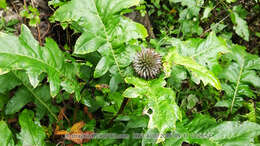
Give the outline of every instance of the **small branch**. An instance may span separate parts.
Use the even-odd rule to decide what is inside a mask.
[[[215,28],[216,27],[222,22],[230,16],[230,14],[228,15],[221,20],[217,23],[215,24]],[[207,30],[203,32],[204,33],[200,35],[200,37],[204,37],[206,33],[210,31],[212,28],[208,28]]]
[[[37,25],[36,28],[37,26],[38,38],[39,43],[42,47],[41,34],[40,29],[38,23]]]
[[[48,26],[47,30],[41,37],[41,39],[45,39],[43,38],[49,33],[50,29],[50,27],[51,27],[49,22],[48,21]]]
[[[84,114],[85,112],[88,116],[91,121],[93,118],[93,117],[92,113],[88,111],[88,107],[86,105],[84,108]]]
[[[119,110],[115,116],[111,119],[108,125],[108,127],[111,127],[113,124],[113,122],[118,116],[119,115],[122,113],[125,107],[130,100],[129,98],[124,98],[122,102]]]

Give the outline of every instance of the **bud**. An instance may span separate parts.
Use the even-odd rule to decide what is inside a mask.
[[[136,57],[134,58],[133,65],[135,72],[141,77],[145,79],[152,79],[154,78],[160,73],[162,65],[161,58],[161,56],[152,49],[143,49],[141,52],[137,53]]]

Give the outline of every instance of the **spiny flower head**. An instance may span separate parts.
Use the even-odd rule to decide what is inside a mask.
[[[135,72],[141,77],[145,79],[152,79],[154,78],[160,73],[162,65],[161,58],[161,56],[152,49],[142,49],[142,51],[138,53],[137,54],[135,58],[134,57],[133,65]]]

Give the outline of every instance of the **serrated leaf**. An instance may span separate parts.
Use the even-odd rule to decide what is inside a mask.
[[[97,51],[103,56],[97,66],[95,70],[94,77],[97,78],[103,76],[113,64],[119,65],[119,61],[117,61],[116,55],[113,49],[118,47],[122,45],[132,39],[144,38],[148,35],[145,27],[140,24],[134,22],[128,18],[120,16],[120,12],[124,9],[128,8],[135,5],[139,4],[139,0],[109,0],[111,1],[103,0],[72,0],[58,9],[53,16],[54,20],[57,21],[71,23],[71,21],[75,22],[82,28],[81,30],[82,34],[77,41],[75,47],[74,54],[84,54],[93,52]]]
[[[212,145],[216,146],[220,145],[224,146],[243,145],[254,145],[254,138],[260,134],[260,125],[258,124],[246,121],[242,123],[235,121],[228,121],[217,124],[216,121],[208,116],[202,115],[196,115],[194,119],[192,121],[186,120],[186,122],[180,123],[178,123],[178,126],[176,130],[176,135],[177,133],[178,137],[174,137],[175,141],[180,141],[180,145],[183,141],[190,143],[191,144],[199,144],[205,146],[212,146]],[[171,143],[171,145],[175,145],[177,143],[173,142],[175,143]]]
[[[13,140],[12,133],[8,127],[9,126],[5,123],[7,122],[1,121],[0,122],[0,140],[1,146],[13,146],[15,145]]]
[[[29,76],[31,84],[36,87],[39,82],[38,77],[42,72],[46,72],[48,75],[48,80],[50,84],[50,92],[53,97],[57,95],[60,89],[61,83],[63,83],[63,86],[75,92],[79,92],[79,86],[75,78],[75,67],[71,64],[66,63],[64,56],[61,50],[59,50],[58,46],[52,39],[48,38],[46,40],[46,44],[43,48],[39,44],[33,37],[28,28],[24,25],[22,25],[21,30],[21,34],[19,38],[13,35],[9,34],[0,33],[0,59],[1,61],[0,68],[4,69],[13,70],[22,69],[26,70]]]
[[[5,109],[5,114],[9,115],[12,114],[16,113],[17,112],[22,108],[23,108],[23,106],[32,101],[33,101],[33,97],[29,91],[25,88],[19,88],[18,91],[15,92],[15,94],[8,102]]]
[[[257,96],[251,91],[250,86],[251,85],[258,88],[260,87],[260,77],[257,73],[256,70],[260,70],[260,59],[258,56],[250,54],[246,52],[244,47],[237,45],[233,45],[231,49],[232,52],[226,55],[225,57],[231,59],[230,63],[226,66],[225,67],[223,71],[220,75],[220,78],[223,79],[227,80],[232,83],[228,86],[230,86],[230,90],[225,90],[225,92],[229,93],[228,96],[232,98],[231,108],[231,112],[237,98],[243,96],[244,96],[253,98]]]
[[[175,102],[175,94],[173,90],[169,88],[165,88],[166,83],[164,79],[164,74],[157,79],[155,79],[147,81],[146,80],[134,77],[128,77],[124,80],[128,83],[133,84],[136,88],[130,87],[123,93],[124,96],[132,98],[141,97],[146,97],[148,101],[148,104],[144,112],[146,114],[150,117],[149,123],[148,124],[148,128],[151,129],[158,129],[159,133],[159,137],[157,138],[157,142],[161,142],[163,139],[162,134],[165,134],[168,130],[173,130],[177,127],[176,126],[175,124],[177,120],[181,120],[181,113],[178,106]],[[152,112],[151,114],[149,111],[150,109]]]
[[[216,36],[215,32],[211,32],[205,40],[199,39],[190,39],[186,41],[180,41],[176,39],[174,39],[170,40],[169,43],[176,47],[178,47],[177,48],[181,55],[190,57],[192,58],[198,63],[209,68],[209,69],[215,73],[219,73],[218,72],[217,68],[219,68],[218,57],[219,59],[220,55],[228,53],[229,51],[228,47],[225,41],[221,38]]]
[[[154,91],[149,95],[148,95],[150,99],[149,101],[147,110],[145,112],[150,118],[148,125],[148,128],[153,129],[155,128],[159,130],[159,136],[157,140],[157,142],[161,142],[161,138],[163,140],[162,134],[164,134],[168,131],[170,131],[175,130],[176,126],[175,124],[177,120],[181,120],[181,113],[178,106],[175,102],[175,93],[172,89],[168,88],[159,87],[152,89]],[[149,109],[152,110],[152,114],[148,112]]]
[[[21,131],[18,138],[21,142],[23,146],[29,146],[27,145],[34,146],[44,146],[46,145],[44,141],[44,140],[46,136],[43,128],[38,124],[37,124],[33,121],[34,115],[35,114],[31,111],[26,109],[19,115],[19,123],[21,127]]]
[[[210,84],[214,87],[219,90],[221,89],[221,84],[217,77],[210,71],[205,67],[199,64],[195,61],[192,58],[179,55],[176,49],[172,49],[168,54],[166,57],[166,62],[164,63],[164,67],[166,74],[169,74],[171,72],[171,68],[173,64],[174,63],[178,65],[181,65],[185,67],[192,72],[192,75],[196,77],[200,81],[201,79],[204,84],[205,85]]]
[[[220,83],[215,74],[219,74],[221,71],[221,67],[218,61],[221,55],[230,52],[225,41],[221,38],[217,37],[215,33],[211,32],[208,37],[204,40],[200,39],[190,39],[186,41],[182,41],[174,38],[167,40],[166,44],[167,44],[176,48],[176,50],[173,49],[169,51],[168,55],[165,57],[164,68],[166,75],[169,76],[172,70],[173,62],[176,64],[185,66],[188,69],[193,70],[192,78],[195,83],[199,83],[201,79],[205,85],[209,83],[217,89],[221,89]],[[174,57],[175,54],[177,58]]]

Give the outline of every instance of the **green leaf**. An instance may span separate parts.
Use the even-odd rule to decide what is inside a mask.
[[[111,57],[102,57],[100,61],[98,63],[94,72],[94,77],[97,78],[103,76],[110,68],[113,63],[113,61]]]
[[[50,87],[46,86],[40,86],[34,89],[30,84],[30,82],[25,72],[19,71],[13,71],[13,73],[17,79],[19,79],[26,88],[27,92],[29,92],[30,95],[29,96],[33,97],[33,100],[36,105],[36,114],[37,118],[41,119],[42,115],[43,117],[47,110],[48,111],[52,117],[50,118],[54,118],[56,120],[58,120],[56,113],[58,112],[57,110],[55,114],[55,108],[51,103],[51,98],[49,89],[46,89]]]
[[[232,110],[237,98],[244,96],[253,98],[257,96],[251,91],[250,86],[253,86],[259,88],[260,86],[260,77],[257,73],[256,70],[260,71],[260,59],[258,56],[250,54],[245,51],[246,48],[238,45],[233,45],[231,49],[232,52],[225,55],[225,57],[231,59],[231,60],[225,67],[223,71],[220,75],[220,78],[223,79],[227,80],[231,82],[229,91],[225,90],[225,92],[229,93],[228,96],[232,98],[231,108],[231,112]]]
[[[120,15],[121,11],[132,6],[139,4],[139,0],[109,0],[111,1],[103,0],[99,1],[95,0],[72,0],[58,9],[53,16],[55,21],[59,21],[63,23],[69,23],[76,22],[81,28],[82,35],[79,38],[76,43],[74,51],[75,54],[85,54],[97,51],[102,55],[102,59],[99,62],[95,70],[94,77],[97,78],[103,76],[108,70],[111,66],[115,64],[119,67],[119,62],[113,49],[121,46],[125,43],[133,39],[144,38],[148,36],[147,32],[144,26],[140,24],[134,22],[128,18]],[[121,73],[120,69],[117,70]]]
[[[247,22],[235,11],[236,7],[233,7],[233,11],[231,11],[231,19],[234,25],[234,27],[233,27],[236,33],[245,40],[248,41],[249,41],[249,32]]]
[[[22,108],[23,108],[23,106],[27,104],[33,100],[33,97],[29,91],[25,88],[19,88],[18,91],[15,92],[15,94],[8,102],[5,109],[5,113],[8,115],[13,114],[17,112]]]
[[[169,78],[167,80],[167,84],[168,84],[172,87],[176,89],[180,89],[181,87],[182,81],[186,79],[187,79],[187,72],[185,68],[181,66],[176,65],[172,67],[172,70],[175,70],[171,72],[171,74]]]
[[[21,142],[23,146],[27,145],[34,146],[45,146],[45,144],[44,140],[46,136],[43,128],[33,121],[34,115],[35,114],[31,111],[26,109],[19,115],[19,123],[21,127],[21,131],[18,137],[18,138]]]
[[[190,110],[191,109],[196,105],[199,100],[198,99],[195,95],[191,94],[189,96],[182,100],[181,107],[185,107]]]
[[[166,84],[164,75],[163,75],[157,79],[155,79],[147,81],[146,80],[134,77],[129,77],[125,78],[126,83],[134,84],[135,88],[131,87],[129,87],[123,94],[124,96],[132,98],[141,97],[146,97],[148,101],[148,105],[146,107],[144,111],[145,114],[149,116],[150,119],[148,124],[148,128],[151,129],[158,129],[159,133],[159,137],[157,137],[157,143],[158,143],[164,140],[162,134],[164,134],[168,131],[173,130],[177,127],[176,126],[175,124],[177,120],[181,120],[181,113],[178,106],[175,101],[175,94],[173,90],[169,88],[163,88]],[[152,113],[148,112],[152,110]]]
[[[238,1],[236,0],[226,0],[226,2],[230,3]]]
[[[6,0],[0,0],[0,8],[6,9],[7,5]]]
[[[203,18],[202,16],[201,20],[205,19],[209,17],[211,10],[212,12],[213,7],[211,6],[207,6],[204,11],[203,14]]]
[[[212,71],[217,74],[219,71],[220,66],[218,60],[222,54],[225,54],[229,52],[229,50],[226,42],[221,38],[216,36],[215,32],[211,32],[205,40],[197,39],[190,39],[184,42],[177,39],[173,39],[168,41],[168,43],[177,48],[181,55],[190,57],[195,60],[199,64],[209,68]]]
[[[192,58],[179,55],[176,49],[172,49],[168,54],[166,57],[166,62],[164,63],[164,67],[166,74],[172,73],[171,72],[171,68],[173,63],[178,64],[176,65],[181,65],[185,67],[192,72],[192,75],[199,79],[197,83],[199,83],[201,79],[205,86],[208,84],[210,84],[214,87],[219,90],[221,89],[221,84],[217,77],[210,71],[205,67],[199,64],[195,61]]]
[[[130,40],[131,39],[144,38],[148,35],[145,29],[141,24],[136,23],[129,19],[121,16],[119,12],[126,8],[139,4],[139,0],[118,0],[116,1],[112,0],[108,1],[104,0],[99,1],[93,0],[84,0],[84,2],[81,0],[72,0],[72,1],[62,6],[57,10],[53,16],[55,21],[66,22],[76,21],[83,29],[83,33],[76,43],[74,53],[77,54],[84,54],[89,53],[95,51],[99,48],[106,47],[112,48],[112,43],[117,43],[121,44]]]
[[[0,75],[0,86],[1,84],[0,89],[0,93],[4,93],[16,87],[17,86],[21,85],[20,81],[11,73],[6,73],[8,74]]]
[[[181,2],[182,7],[183,6],[194,7],[196,6],[196,0],[170,0],[170,2],[175,3]]]
[[[8,100],[9,99],[7,95],[1,94],[0,95],[0,111],[3,111],[3,109]]]
[[[150,117],[149,123],[148,124],[148,128],[153,129],[155,128],[159,130],[159,136],[157,140],[157,143],[163,141],[164,139],[162,135],[169,131],[175,130],[176,126],[176,124],[175,124],[177,120],[181,120],[181,113],[178,106],[175,101],[175,93],[172,89],[168,88],[158,87],[154,89],[152,89],[153,91],[150,96],[148,95],[150,99],[149,101],[147,110],[143,112]],[[152,113],[149,113],[149,110],[152,110]]]
[[[8,127],[9,126],[5,123],[7,122],[1,121],[0,122],[0,140],[1,146],[13,146],[15,145],[13,140],[12,133]]]
[[[228,121],[217,124],[216,121],[208,116],[202,115],[196,115],[196,116],[192,121],[185,119],[185,122],[182,123],[178,123],[178,126],[175,134],[179,136],[174,138],[175,139],[174,143],[171,143],[171,145],[175,145],[177,140],[177,142],[183,142],[183,141],[187,142],[191,144],[200,144],[204,146],[216,146],[221,145],[225,146],[238,145],[253,145],[254,141],[254,138],[260,134],[260,125],[250,122],[246,121],[242,123],[235,121]]]
[[[186,41],[182,41],[174,38],[167,40],[166,44],[171,47],[175,47],[177,49],[170,49],[170,50],[165,58],[164,67],[165,72],[168,77],[170,74],[172,69],[173,63],[185,66],[188,70],[192,71],[192,80],[198,84],[202,80],[206,86],[209,83],[220,91],[221,87],[219,80],[216,78],[215,74],[219,74],[221,71],[221,67],[218,60],[221,55],[229,52],[226,42],[221,38],[217,37],[215,33],[211,32],[208,37],[204,40],[200,39],[190,39]]]
[[[46,72],[48,75],[48,80],[50,84],[50,92],[53,97],[57,95],[60,89],[61,84],[68,92],[75,91],[78,99],[79,97],[79,86],[75,78],[76,68],[73,64],[69,64],[65,62],[65,58],[62,51],[58,47],[58,46],[52,39],[48,38],[46,39],[46,43],[45,47],[41,47],[37,41],[33,37],[28,28],[24,25],[22,25],[21,30],[21,34],[19,38],[13,35],[9,34],[0,33],[0,58],[1,62],[0,67],[1,69],[10,70],[25,69],[27,72],[31,83],[35,88],[39,82],[38,77],[42,72]]]

